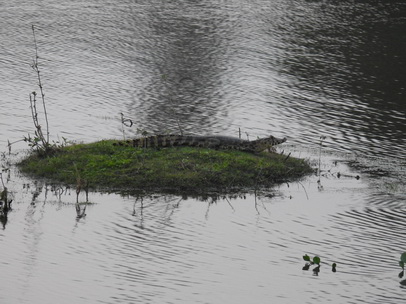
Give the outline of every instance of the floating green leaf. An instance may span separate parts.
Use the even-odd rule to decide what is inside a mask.
[[[406,263],[406,252],[403,252],[401,255],[400,260],[401,262]]]
[[[303,259],[306,261],[310,261],[311,260],[309,256],[307,254],[303,256]]]
[[[313,263],[319,265],[320,263],[320,258],[317,256],[316,255],[313,259]]]

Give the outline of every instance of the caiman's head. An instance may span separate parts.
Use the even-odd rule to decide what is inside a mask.
[[[258,139],[251,142],[255,144],[255,146],[254,148],[256,152],[261,152],[268,149],[269,150],[273,150],[273,146],[286,142],[287,138],[286,137],[282,139],[277,138],[271,135],[271,136],[264,138]]]

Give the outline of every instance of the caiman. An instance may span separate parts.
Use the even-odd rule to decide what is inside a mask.
[[[245,140],[243,139],[225,136],[207,136],[185,135],[156,135],[124,141],[119,141],[113,145],[140,147],[145,148],[157,148],[179,146],[186,146],[228,150],[235,150],[258,153],[268,149],[270,151],[273,146],[286,142],[286,138],[281,139],[271,136],[254,140]]]

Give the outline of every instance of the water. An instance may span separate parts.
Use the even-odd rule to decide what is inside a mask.
[[[112,194],[91,193],[86,217],[76,220],[74,191],[56,195],[51,186],[22,177],[15,168],[3,171],[3,179],[14,200],[5,229],[0,231],[0,246],[2,255],[0,298],[1,302],[86,303],[261,303],[273,300],[282,303],[402,303],[405,292],[397,276],[400,271],[397,262],[406,245],[403,237],[406,195],[405,186],[406,110],[405,93],[406,5],[401,1],[220,1],[114,1],[102,0],[61,2],[49,0],[39,2],[18,0],[3,4],[0,14],[0,61],[1,67],[0,150],[7,152],[7,142],[17,141],[33,130],[27,94],[37,89],[35,75],[29,65],[35,53],[30,25],[35,25],[52,140],[65,137],[69,140],[88,142],[105,138],[123,137],[120,112],[134,121],[134,127],[124,129],[126,136],[136,136],[139,129],[155,132],[178,132],[178,123],[188,133],[238,135],[238,128],[249,138],[271,134],[289,139],[281,149],[309,159],[318,167],[320,136],[326,136],[321,152],[322,177],[311,176],[299,183],[281,185],[266,193],[214,201],[159,195],[139,199]],[[338,262],[338,272],[332,273],[326,263],[317,277],[302,269],[304,253],[320,256],[325,263]],[[12,145],[13,158],[21,157],[26,143],[18,142]],[[2,167],[8,167],[7,158],[1,158]]]

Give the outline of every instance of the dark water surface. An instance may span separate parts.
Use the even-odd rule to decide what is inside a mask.
[[[322,177],[312,176],[300,182],[277,187],[266,195],[210,200],[157,195],[143,200],[111,194],[91,193],[86,218],[76,220],[74,191],[56,195],[50,186],[22,177],[13,166],[1,174],[14,200],[13,208],[0,235],[1,265],[0,303],[266,303],[403,303],[406,294],[397,276],[400,271],[397,262],[406,245],[404,237],[406,209],[406,139],[406,3],[402,1],[267,1],[263,0],[243,1],[143,1],[75,0],[64,2],[53,0],[38,1],[17,0],[4,2],[0,11],[0,152],[7,151],[7,142],[17,141],[33,130],[27,94],[37,89],[35,75],[30,66],[35,53],[30,25],[35,25],[52,137],[86,142],[123,136],[120,113],[133,120],[135,126],[125,129],[125,136],[137,136],[137,129],[153,132],[178,132],[178,123],[188,133],[238,135],[239,127],[249,139],[270,134],[289,138],[281,149],[311,160],[318,167],[320,136],[326,136],[321,153]],[[338,262],[338,272],[333,274],[325,263],[318,277],[301,270],[304,264],[300,257],[306,253],[319,256],[327,263]],[[13,144],[12,152],[21,156],[26,143]],[[3,168],[9,168],[4,154],[0,161]]]

